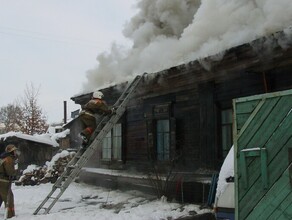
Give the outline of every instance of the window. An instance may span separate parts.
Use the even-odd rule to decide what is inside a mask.
[[[121,124],[117,124],[117,125],[113,127],[112,132],[112,139],[113,143],[112,147],[113,151],[113,159],[120,160],[121,160],[122,156],[121,154],[122,144],[122,128]]]
[[[122,125],[120,124],[116,124],[112,129],[106,136],[103,140],[102,145],[102,159],[105,160],[121,160],[122,158],[122,152],[121,154],[122,146]]]
[[[112,146],[111,142],[112,144],[111,137],[111,132],[109,132],[103,140],[102,145],[102,159],[107,160],[111,160],[111,150]]]
[[[172,117],[173,113],[172,114],[173,109],[171,101],[166,103],[161,103],[149,107],[145,113],[147,134],[147,148],[149,158],[154,161],[160,161],[167,162],[173,159],[176,155],[176,118]]]
[[[169,160],[170,158],[170,125],[169,120],[157,120],[157,159],[160,160]]]
[[[221,141],[223,153],[223,154],[224,159],[227,155],[233,143],[232,126],[232,111],[231,109],[221,110]]]

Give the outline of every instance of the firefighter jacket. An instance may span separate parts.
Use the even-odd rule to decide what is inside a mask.
[[[80,114],[85,114],[90,115],[94,117],[94,114],[111,114],[112,112],[113,111],[109,109],[105,101],[104,101],[100,99],[91,99],[88,103],[84,105],[82,110]]]
[[[15,157],[10,154],[12,153],[5,153],[0,156],[0,158],[2,161],[3,159],[2,164],[0,167],[0,181],[8,181],[12,179],[13,179],[14,176],[16,176],[16,171],[14,166],[15,164]]]

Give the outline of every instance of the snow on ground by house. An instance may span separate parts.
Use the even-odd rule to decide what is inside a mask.
[[[13,183],[12,189],[14,193],[15,201],[16,216],[12,219],[31,220],[46,219],[50,220],[54,219],[59,220],[78,220],[82,219],[87,220],[97,219],[101,220],[112,219],[122,220],[125,219],[130,220],[135,219],[146,220],[167,219],[169,220],[184,216],[188,216],[195,213],[199,214],[212,211],[209,209],[200,209],[199,205],[191,204],[181,204],[174,202],[167,202],[165,198],[158,199],[153,196],[147,195],[137,191],[132,191],[122,192],[118,190],[112,190],[85,184],[73,182],[67,189],[47,216],[42,214],[44,210],[40,210],[39,215],[33,215],[34,212],[52,189],[53,184],[49,183],[32,186],[14,185]],[[51,161],[46,161],[46,165],[49,169],[59,158],[65,157],[72,153],[64,150],[54,156]],[[32,164],[25,169],[22,174],[31,172],[38,167]],[[119,172],[115,173],[101,169],[96,169],[100,172],[109,172],[113,175],[124,175]],[[3,205],[0,209],[0,220],[4,213]]]
[[[162,199],[159,200],[145,195],[139,192],[135,191],[122,192],[117,190],[112,190],[79,183],[73,182],[64,193],[60,199],[47,215],[41,214],[43,210],[40,211],[38,215],[33,215],[33,213],[51,190],[52,184],[50,183],[33,186],[17,186],[13,185],[12,189],[14,193],[15,201],[16,217],[12,218],[14,220],[59,220],[90,220],[94,219],[103,220],[138,220],[150,220],[175,219],[182,216],[186,216],[194,212],[201,213],[210,212],[210,209],[200,209],[198,205],[190,204],[181,204],[173,202],[167,202]],[[4,213],[3,205],[0,209],[0,220]]]

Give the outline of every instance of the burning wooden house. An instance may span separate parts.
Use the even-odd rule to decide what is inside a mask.
[[[91,183],[109,185],[121,188],[126,187],[130,188],[166,190],[171,197],[184,201],[205,202],[208,195],[208,188],[212,174],[218,173],[224,159],[233,143],[232,130],[232,99],[247,96],[283,90],[292,88],[292,51],[291,42],[292,38],[281,32],[268,37],[262,38],[249,43],[232,48],[217,55],[194,61],[155,73],[150,73],[145,76],[127,107],[126,113],[107,136],[97,152],[92,157],[80,176],[81,180]],[[126,82],[118,85],[102,89],[108,104],[113,104],[127,84]],[[76,104],[84,105],[91,97],[91,93],[71,98]],[[170,181],[162,187],[156,183]],[[150,177],[148,173],[154,173],[157,177]],[[285,45],[278,42],[285,38]]]

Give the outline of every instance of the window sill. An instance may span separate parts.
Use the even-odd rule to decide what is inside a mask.
[[[123,169],[123,166],[124,164],[122,160],[116,160],[106,159],[102,159],[101,162],[102,165],[109,165],[112,167],[110,168],[117,169]]]

